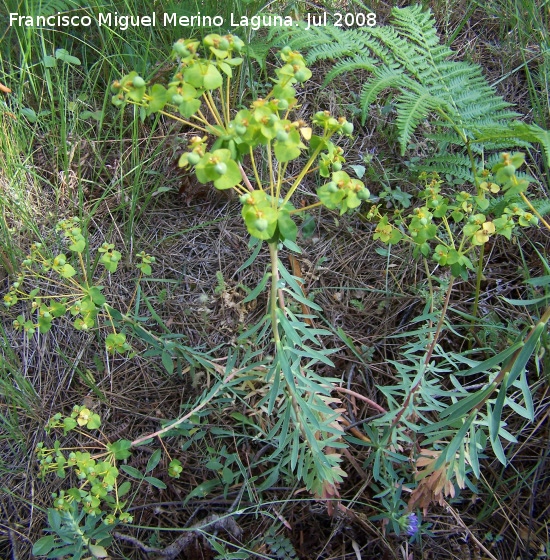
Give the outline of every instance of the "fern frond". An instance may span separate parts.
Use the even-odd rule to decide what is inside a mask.
[[[430,11],[424,11],[422,5],[416,5],[408,8],[394,8],[392,11],[393,20],[397,29],[411,41],[424,48],[432,48],[439,44],[439,38],[436,31],[434,18]]]
[[[317,31],[317,36],[316,45],[311,48],[306,58],[308,64],[313,64],[319,60],[339,60],[345,57],[362,54],[360,35],[358,31],[351,30],[346,32],[338,28],[333,27],[325,33],[324,38],[321,34],[322,32]],[[329,42],[327,42],[327,35],[330,37]]]
[[[470,159],[462,154],[443,154],[427,158],[420,163],[414,165],[414,171],[437,172],[449,179],[455,178],[467,183],[473,183],[473,177]],[[481,164],[479,160],[476,163],[476,169],[481,168]]]
[[[341,61],[335,65],[333,69],[326,75],[325,83],[329,83],[338,76],[346,72],[362,70],[372,72],[376,69],[375,61],[367,56],[357,57],[349,61],[347,60]]]
[[[319,27],[308,30],[295,28],[285,32],[285,36],[292,35],[293,47],[309,48],[309,62],[328,59],[337,61],[334,67],[326,76],[325,83],[346,72],[366,71],[371,74],[363,86],[359,97],[363,125],[372,103],[386,91],[393,91],[400,148],[403,156],[412,136],[424,120],[429,119],[431,135],[426,135],[437,142],[437,134],[445,137],[444,149],[451,149],[449,156],[452,161],[443,161],[434,156],[430,165],[444,165],[440,171],[465,179],[478,170],[471,163],[477,156],[482,161],[491,150],[505,150],[531,142],[540,142],[550,163],[550,137],[546,131],[532,129],[516,121],[518,115],[487,81],[480,66],[469,62],[455,60],[453,51],[440,41],[432,13],[419,5],[402,8],[393,8],[389,25],[352,30],[330,27]],[[465,170],[465,160],[470,162],[470,173]]]
[[[366,113],[369,107],[382,91],[392,88],[397,86],[402,79],[403,75],[401,71],[386,67],[378,70],[377,74],[377,79],[365,83],[360,96],[360,100],[362,108],[362,121],[365,122],[366,118]]]
[[[359,32],[344,30],[338,27],[331,26],[324,28],[312,27],[306,30],[305,22],[299,22],[293,27],[284,28],[272,27],[268,35],[268,40],[271,44],[279,46],[287,45],[295,50],[308,52],[306,59],[308,64],[313,64],[319,60],[333,59],[337,60],[360,52],[362,42],[358,40],[357,36]]]
[[[531,143],[539,143],[544,151],[548,165],[550,165],[550,132],[543,129],[537,125],[518,122],[507,125],[486,125],[480,126],[476,132],[475,142],[482,143],[489,141],[510,139],[515,141],[520,140]]]
[[[520,208],[524,210],[529,210],[529,206],[518,196],[517,198],[507,199],[503,197],[498,197],[494,198],[489,206],[486,210],[486,214],[502,215],[502,214],[507,206],[509,207],[512,203]],[[541,216],[545,216],[550,214],[550,199],[543,198],[545,199],[538,199],[530,200],[530,203]]]
[[[447,150],[449,146],[458,146],[462,145],[462,138],[452,129],[445,130],[443,126],[435,132],[431,133],[426,133],[425,136],[428,140],[432,141],[433,145],[438,147],[440,151],[443,150]]]
[[[420,123],[426,119],[430,111],[435,109],[438,105],[438,100],[428,92],[418,95],[414,93],[404,92],[400,97],[396,107],[398,115],[396,121],[399,132],[399,141],[401,148],[401,153],[404,154],[408,145],[410,138]]]

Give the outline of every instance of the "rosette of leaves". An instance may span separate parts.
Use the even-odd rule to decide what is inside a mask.
[[[59,511],[52,508],[48,509],[48,526],[47,530],[50,534],[39,539],[34,545],[32,551],[34,556],[45,556],[49,558],[69,558],[76,560],[86,557],[99,558],[107,558],[108,554],[106,548],[111,544],[113,539],[110,533],[116,524],[109,525],[104,522],[103,515],[87,515],[85,511],[80,510],[77,503],[73,502],[68,510]]]
[[[273,208],[271,197],[262,190],[257,190],[242,195],[241,200],[243,204],[242,215],[248,230],[252,235],[260,239],[267,240],[272,239],[278,226],[279,231],[284,238],[295,240],[297,233],[297,229],[296,225],[290,217],[290,211],[294,209],[292,205],[288,203],[277,209]]]
[[[318,189],[317,193],[321,201],[327,208],[332,209],[339,208],[341,214],[344,214],[347,210],[357,208],[363,200],[369,199],[369,194],[359,180],[352,178],[344,171],[338,171],[332,174],[332,180]]]

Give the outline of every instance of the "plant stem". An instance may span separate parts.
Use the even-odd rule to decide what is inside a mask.
[[[250,146],[249,150],[252,166],[255,178],[259,189],[262,190],[262,185],[257,168],[253,150],[252,146],[251,148]],[[241,168],[242,170],[242,165]]]
[[[300,208],[298,208],[290,211],[289,214],[295,214],[309,210],[323,205],[324,204],[320,201]]]
[[[161,110],[159,113],[160,114],[169,118],[176,121],[180,122],[193,128],[204,132],[208,134],[212,132],[196,124],[176,116],[176,115]],[[208,123],[206,124],[210,126]]]
[[[233,370],[230,374],[225,377],[222,382],[218,384],[217,388],[213,391],[193,409],[173,423],[153,433],[143,436],[142,436],[131,442],[132,448],[147,440],[155,437],[159,437],[163,434],[173,429],[188,419],[194,414],[206,406],[219,392],[223,390],[226,386],[239,372],[239,370]]]
[[[243,181],[250,192],[254,192],[254,189],[248,178],[244,169],[241,163],[239,163],[239,169],[241,173],[241,177],[243,178]],[[260,187],[261,189],[261,184]]]
[[[519,193],[524,202],[527,204],[530,209],[546,228],[546,229],[550,231],[550,225],[543,217],[535,208],[530,201],[525,195],[523,192]]]
[[[286,174],[287,167],[289,162],[284,162],[278,169],[277,185],[276,190],[275,197],[277,201],[279,200],[280,196],[283,179],[283,178]]]
[[[472,315],[473,317],[471,321],[470,329],[473,333],[474,326],[477,315],[479,303],[479,299],[481,287],[481,281],[483,274],[483,264],[484,250],[484,246],[482,243],[480,250],[477,269],[476,274],[476,286],[472,311]],[[470,344],[472,342],[470,339]]]
[[[372,400],[367,397],[356,392],[352,390],[341,387],[335,386],[331,388],[335,391],[351,395],[358,399],[362,400],[379,412],[384,414],[388,411],[382,407]]]
[[[206,91],[202,96],[212,115],[216,122],[219,126],[223,127],[223,120],[219,113],[216,105],[210,91]]]
[[[283,206],[289,200],[294,192],[300,184],[302,180],[308,172],[312,165],[323,148],[325,143],[321,142],[309,159],[305,165],[302,170],[298,175],[294,183],[290,188],[288,192],[283,201]],[[328,137],[323,139],[328,140]]]
[[[451,294],[454,282],[454,278],[452,275],[449,280],[449,285],[447,290],[445,299],[444,303],[438,323],[434,335],[424,362],[425,366],[428,366],[436,344],[440,336],[444,321],[448,308]]]
[[[275,186],[274,185],[275,180],[274,176],[273,161],[271,145],[271,140],[268,140],[267,145],[267,155],[269,171],[270,194],[272,198],[272,205],[275,209],[277,205],[275,200],[274,191]]]
[[[230,109],[231,107],[230,99],[231,81],[231,77],[229,76],[227,77],[226,90],[226,126],[229,126],[229,123],[231,119]]]
[[[447,311],[454,282],[454,277],[450,276],[449,285],[447,289],[445,300],[438,323],[435,330],[432,341],[429,346],[423,365],[423,375],[419,380],[410,390],[403,404],[391,424],[389,434],[394,427],[396,426],[407,409],[416,392],[420,389],[424,378],[425,371],[428,366],[441,332]]]
[[[284,309],[284,302],[281,294],[280,294],[277,286],[279,278],[278,263],[278,253],[277,242],[272,243],[268,243],[270,253],[271,267],[272,271],[271,280],[270,305],[270,311],[272,326],[274,341],[276,345],[280,342],[277,317],[277,299],[280,298],[281,309]]]

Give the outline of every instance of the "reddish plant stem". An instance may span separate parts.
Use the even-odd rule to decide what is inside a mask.
[[[428,351],[424,360],[424,372],[429,363],[441,332],[447,311],[454,282],[454,277],[451,276],[446,294],[445,300],[433,339],[428,349]],[[416,384],[411,389],[401,409],[392,422],[391,428],[393,428],[400,420],[414,395],[420,388],[423,379],[423,375]]]
[[[159,437],[163,434],[173,429],[188,419],[199,410],[203,408],[217,395],[219,391],[223,390],[227,383],[232,380],[239,371],[235,370],[226,377],[220,385],[217,391],[213,392],[210,397],[206,399],[181,418],[180,418],[175,422],[153,433],[141,437],[131,442],[132,448],[147,440],[155,437]]]
[[[361,400],[362,400],[368,404],[373,408],[378,411],[382,413],[387,413],[387,411],[382,407],[375,402],[368,398],[354,391],[345,388],[339,387],[333,387],[333,390],[343,393],[349,394]]]

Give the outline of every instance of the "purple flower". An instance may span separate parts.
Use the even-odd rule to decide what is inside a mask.
[[[408,517],[407,522],[408,520],[407,532],[408,536],[412,536],[416,535],[419,529],[420,524],[417,516],[415,513],[411,513]]]

